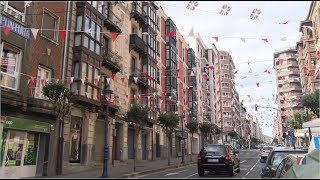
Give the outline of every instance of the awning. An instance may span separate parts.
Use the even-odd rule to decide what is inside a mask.
[[[317,119],[314,119],[310,121],[303,123],[302,127],[304,128],[315,127],[320,127],[320,118],[315,118]]]

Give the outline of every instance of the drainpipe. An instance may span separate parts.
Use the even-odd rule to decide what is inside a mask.
[[[72,13],[71,10],[71,2],[69,1],[67,1],[67,11],[66,26],[65,24],[66,28],[66,37],[64,43],[63,59],[62,66],[62,70],[61,75],[62,73],[62,79],[65,79],[66,64],[67,58],[67,51],[69,39],[69,33],[70,35],[69,29],[69,25],[70,13]]]

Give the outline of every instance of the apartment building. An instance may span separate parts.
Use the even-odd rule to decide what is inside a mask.
[[[223,141],[227,141],[228,133],[234,130],[236,118],[237,116],[240,121],[239,108],[240,105],[236,105],[236,102],[238,102],[239,97],[236,92],[234,81],[234,72],[235,66],[232,58],[230,54],[226,51],[219,51],[219,62],[215,64],[218,66],[216,73],[216,79],[218,88],[216,92],[217,102],[217,106],[220,106],[221,111],[221,118],[217,118],[217,122],[223,130]],[[237,113],[235,108],[235,106],[238,106]]]
[[[298,55],[297,59],[300,71],[302,90],[303,93],[311,93],[319,89],[319,69],[320,65],[319,60],[320,44],[317,40],[319,37],[319,26],[320,28],[318,12],[320,5],[318,1],[312,1],[310,5],[309,11],[306,20],[301,21],[300,25],[299,30],[302,34],[300,41],[296,43],[296,48]]]
[[[52,161],[55,161],[56,154],[48,151],[53,145],[51,140],[55,130],[55,118],[53,115],[52,107],[47,99],[43,94],[41,90],[45,83],[52,79],[59,80],[62,74],[61,70],[63,59],[63,50],[65,42],[64,38],[59,35],[59,29],[65,29],[65,17],[66,13],[56,13],[66,11],[66,2],[32,2],[27,5],[24,2],[0,1],[1,19],[1,42],[0,46],[1,64],[0,78],[1,94],[0,146],[0,173],[2,178],[16,178],[49,175],[56,169],[52,166]],[[8,28],[8,35],[2,31],[5,26]],[[19,152],[21,156],[16,156]]]
[[[299,66],[297,60],[297,52],[294,47],[286,47],[281,49],[277,49],[274,55],[274,67],[276,71],[276,77],[278,97],[277,102],[278,100],[278,106],[281,111],[277,119],[277,129],[279,132],[278,134],[282,136],[283,132],[285,132],[285,128],[286,126],[285,122],[285,118],[293,114],[293,112],[300,110],[304,107],[302,105],[300,102],[300,98],[302,94],[302,89],[300,81],[300,75]]]

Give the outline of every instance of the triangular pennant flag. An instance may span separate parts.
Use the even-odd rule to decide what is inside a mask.
[[[309,67],[307,67],[302,68],[306,71],[310,70],[307,68]]]
[[[267,70],[268,74],[272,74],[270,73],[272,72],[268,71]]]
[[[40,81],[42,86],[43,84],[44,86],[45,79],[41,79]]]
[[[309,76],[312,77],[313,76],[313,72],[311,71],[309,71]]]
[[[252,73],[252,69],[250,67],[249,73]]]
[[[66,31],[64,30],[59,30],[59,33],[62,39],[65,39],[66,33]]]
[[[296,97],[299,98],[300,96],[300,94],[298,93],[296,93]]]
[[[245,38],[240,38],[243,43],[245,43]]]
[[[238,70],[234,69],[234,74],[237,74],[238,72]]]
[[[286,41],[287,39],[287,37],[283,37],[282,39],[281,37],[281,41]]]
[[[279,59],[278,62],[279,60],[279,65],[282,65],[283,63],[283,59]]]
[[[215,42],[218,42],[218,37],[211,37],[213,38],[217,41]]]
[[[135,84],[136,82],[137,84],[138,77],[134,77]]]
[[[144,77],[147,77],[147,72],[143,72]]]
[[[115,41],[119,34],[117,33],[111,32],[111,36],[113,43]]]
[[[130,73],[127,73],[126,76],[128,80],[130,77]]]
[[[263,71],[266,72],[268,72],[268,70]]]
[[[169,38],[170,37],[173,37],[174,35],[174,31],[172,31],[168,33]]]
[[[287,22],[281,22],[278,24],[286,24],[290,21],[285,21]]]
[[[172,96],[169,96],[170,101],[172,98]]]
[[[121,79],[122,83],[124,83],[125,78],[123,76]]]
[[[176,69],[176,72],[179,73],[180,69]]]
[[[111,77],[113,81],[114,79],[116,74],[112,74]]]
[[[83,78],[81,79],[82,85],[85,81],[85,78]]]
[[[30,29],[32,33],[34,38],[36,39],[38,31],[40,30],[38,29],[30,28],[32,29]]]
[[[152,79],[152,77],[150,76],[148,76],[148,80],[151,81]]]
[[[31,77],[31,81],[34,85],[35,83],[35,78],[37,77]]]
[[[193,71],[191,71],[190,76],[195,76],[195,75]]]
[[[111,79],[110,78],[106,78],[108,84],[109,84]]]
[[[127,100],[129,96],[127,94],[126,96]]]
[[[210,64],[209,69],[213,70],[215,68],[213,67],[215,66],[211,65]]]
[[[311,30],[312,32],[313,30],[314,29],[310,26],[303,26],[301,27],[305,27]]]
[[[260,39],[266,42],[268,42],[268,39],[264,38],[262,39]]]
[[[8,36],[11,30],[11,27],[5,26],[6,27],[2,27],[4,34],[6,37]]]
[[[69,81],[68,79],[68,84],[72,84],[74,79],[74,77],[70,77]]]

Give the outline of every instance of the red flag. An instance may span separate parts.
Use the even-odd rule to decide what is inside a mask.
[[[127,94],[126,96],[127,100],[129,96]]]
[[[172,31],[168,33],[169,38],[170,37],[173,37],[174,35],[174,31]]]
[[[313,76],[313,72],[311,71],[309,71],[309,76],[312,77]]]
[[[266,72],[268,72],[268,70],[263,71]]]
[[[43,86],[44,84],[45,79],[41,79],[40,81]]]
[[[309,67],[307,67],[302,68],[306,71],[310,70],[307,68]]]
[[[235,70],[234,74],[237,74],[238,72],[238,70]]]
[[[6,37],[8,36],[11,30],[11,27],[6,26],[1,28],[3,28],[3,31]]]
[[[31,80],[34,85],[35,83],[35,78],[37,77],[31,77]]]
[[[271,74],[270,70],[269,72],[268,70],[268,74]]]
[[[65,39],[66,33],[66,31],[64,30],[59,30],[59,33],[62,39]]]
[[[287,22],[281,22],[278,24],[286,24],[290,21],[285,21]]]
[[[283,98],[284,102],[286,99],[284,96]]]
[[[266,42],[268,42],[268,39],[264,38],[262,40]]]
[[[215,42],[218,42],[218,37],[211,37],[213,38],[217,41]]]
[[[180,79],[180,76],[177,76],[177,79]]]
[[[62,77],[59,77],[59,81],[63,82],[62,81]]]
[[[214,69],[214,66],[212,65],[208,67],[212,70]]]
[[[143,74],[146,78],[147,76],[147,72],[143,72]]]
[[[176,69],[176,72],[179,73],[179,69]]]
[[[283,75],[282,80],[285,80],[285,77]]]
[[[259,87],[259,83],[256,83],[257,87]]]
[[[112,32],[111,33],[111,37],[113,41],[114,42],[118,36],[120,34]]]
[[[272,94],[273,98],[275,95],[276,94]]]
[[[204,77],[202,78],[208,78],[208,75],[206,74],[201,75]]]
[[[122,83],[124,83],[125,78],[123,76],[121,79]]]
[[[226,102],[226,100],[224,100],[223,103],[224,105]]]
[[[200,99],[202,99],[202,96],[200,96]]]
[[[278,62],[279,60],[279,65],[282,65],[283,63],[283,59],[279,59]]]
[[[111,77],[113,81],[114,79],[116,74],[112,74]]]
[[[297,98],[301,96],[300,95],[299,93],[296,93],[296,96]]]
[[[184,95],[186,92],[186,90],[183,90]]]
[[[88,77],[86,76],[84,78],[86,83],[87,81],[88,83]]]
[[[152,79],[152,77],[150,76],[148,76],[148,80],[151,81]]]

